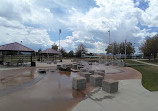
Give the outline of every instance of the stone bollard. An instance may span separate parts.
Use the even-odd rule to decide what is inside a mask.
[[[80,69],[85,67],[81,65],[78,65],[77,68]]]
[[[57,68],[58,70],[61,66],[62,65],[57,65]]]
[[[72,88],[76,90],[84,90],[86,87],[86,78],[81,76],[77,76],[79,77],[73,77],[72,84]]]
[[[77,71],[77,64],[72,64],[72,69],[76,69]]]
[[[80,74],[83,72],[87,72],[87,69],[85,68],[80,68],[79,73]]]
[[[38,72],[42,74],[45,74],[46,73],[46,69],[39,69]]]
[[[104,78],[105,76],[105,72],[100,71],[98,71],[96,72],[94,73],[100,75]]]
[[[89,73],[94,74],[95,72],[95,70],[89,70]]]
[[[57,64],[57,61],[54,61],[54,64]]]
[[[113,80],[109,79],[110,80],[104,80],[102,84],[102,90],[103,90],[109,93],[113,93],[118,92],[118,81],[117,80]]]
[[[101,88],[102,85],[103,77],[99,75],[91,75],[90,78],[90,84],[96,87],[96,86],[100,86]]]
[[[105,70],[99,69],[101,70],[95,70],[99,72],[104,72],[105,74]]]
[[[80,75],[81,76],[85,77],[87,82],[91,81],[90,80],[90,75],[93,75],[91,73],[87,72],[81,72]]]

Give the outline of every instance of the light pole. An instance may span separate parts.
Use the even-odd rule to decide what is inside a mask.
[[[59,52],[60,50],[60,41],[61,29],[59,29]],[[60,55],[60,62],[62,62],[62,57],[61,56],[63,55]]]
[[[126,39],[125,41],[125,61],[126,59]]]
[[[110,44],[110,30],[108,31],[109,33],[109,46]]]
[[[60,49],[60,39],[61,29],[59,29],[59,51]]]
[[[112,66],[113,64],[113,44],[112,46]],[[109,33],[109,46],[110,44],[110,30],[108,31]]]

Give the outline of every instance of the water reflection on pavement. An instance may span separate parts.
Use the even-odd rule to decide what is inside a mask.
[[[22,84],[33,79],[37,77],[38,75],[36,72],[36,68],[23,68],[21,69],[5,70],[1,70],[0,73],[0,90],[6,89],[14,86]]]
[[[55,71],[57,72],[48,72],[46,76],[40,81],[32,86],[26,87],[20,90],[5,96],[1,97],[0,98],[0,111],[25,111],[70,111],[73,106],[84,98],[86,94],[92,90],[94,88],[87,84],[87,86],[88,86],[86,90],[82,91],[78,91],[72,90],[72,77],[77,76],[79,75],[77,73],[67,72],[61,72]]]

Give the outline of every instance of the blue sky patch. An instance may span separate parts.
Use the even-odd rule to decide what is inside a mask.
[[[149,6],[149,1],[141,0],[134,0],[134,3],[137,3],[138,1],[139,5],[137,6],[135,6],[145,11]]]

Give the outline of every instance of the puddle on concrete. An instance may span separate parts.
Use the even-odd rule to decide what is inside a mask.
[[[16,86],[17,85],[22,84],[35,78],[35,76],[36,78],[38,74],[36,72],[36,68],[24,68],[20,69],[6,70],[4,70],[0,71],[0,90],[1,90],[12,87],[12,86]]]
[[[72,77],[78,76],[78,74],[77,73],[69,72],[61,72],[55,71],[57,72],[48,72],[47,75],[42,80],[35,84],[29,87],[22,90],[20,90],[11,94],[7,95],[3,101],[2,102],[0,98],[1,105],[0,103],[0,110],[9,111],[11,110],[14,111],[20,110],[27,111],[71,111],[72,108],[85,97],[85,95],[89,93],[93,88],[93,87],[88,84],[86,90],[82,91],[77,91],[72,89]],[[22,73],[22,76],[19,76],[19,75],[9,82],[10,85],[14,85],[17,83],[19,83],[25,79],[23,78],[33,78],[37,75],[33,75],[36,73],[36,69],[31,70],[27,70],[23,69],[23,71],[18,71]]]

